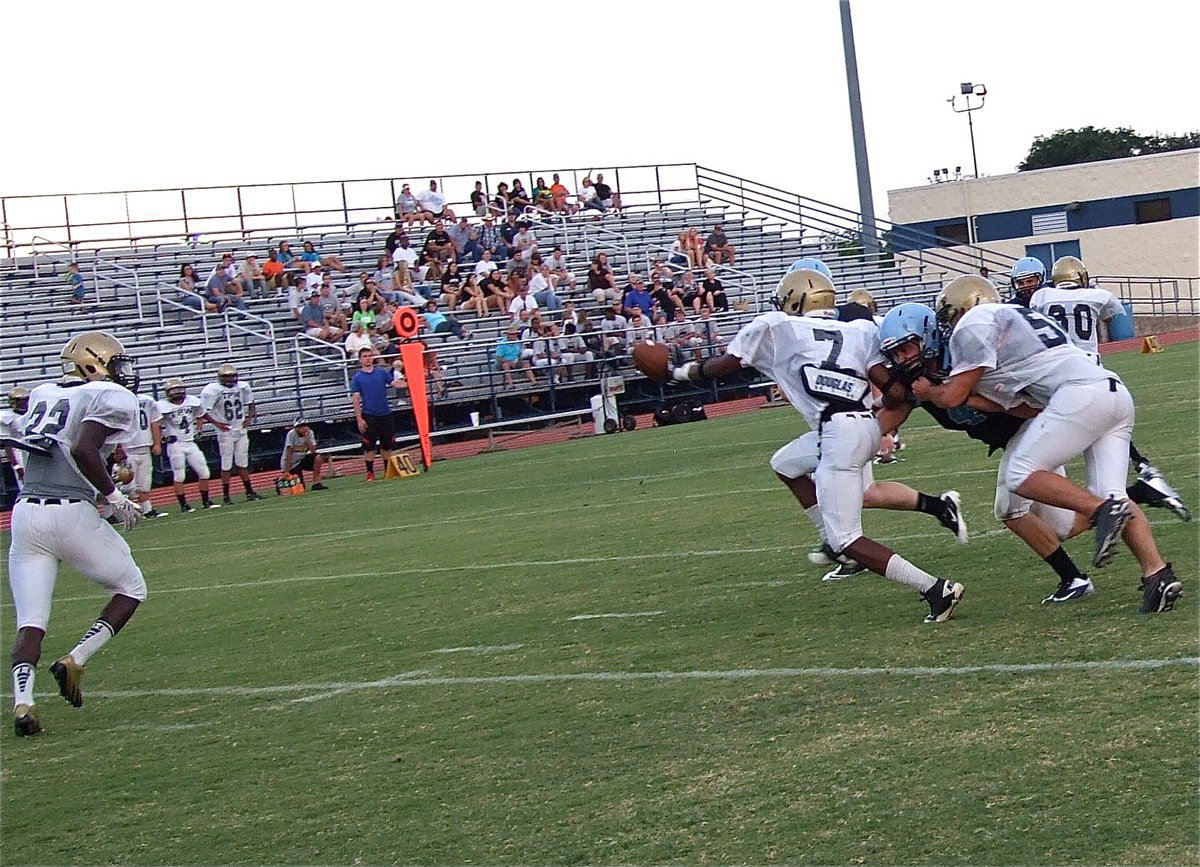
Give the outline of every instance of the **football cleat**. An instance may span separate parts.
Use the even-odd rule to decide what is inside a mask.
[[[929,605],[929,614],[925,615],[925,623],[944,623],[954,616],[954,610],[958,607],[967,588],[955,581],[947,581],[939,578],[936,584],[920,595]]]
[[[31,705],[19,704],[14,707],[14,728],[17,736],[28,736],[35,735],[43,731],[36,709]]]
[[[1092,517],[1092,521],[1095,533],[1096,548],[1092,564],[1097,568],[1101,568],[1111,561],[1115,555],[1118,541],[1125,526],[1132,517],[1132,513],[1128,501],[1110,498],[1098,507]]]
[[[930,605],[930,614],[925,617],[925,623],[944,622],[951,618],[965,591],[964,586],[959,583],[938,579],[933,587],[921,595]]]
[[[327,486],[319,482],[315,482],[311,487],[311,490],[315,491],[319,491],[328,490]]]
[[[203,503],[202,506],[203,509],[213,509],[220,508],[221,504],[214,502],[210,500]]]
[[[231,506],[235,504],[232,498],[228,496],[225,496],[222,501],[224,505]]]
[[[367,482],[371,482],[375,481],[375,476],[374,472],[367,472],[364,480]]]
[[[185,502],[181,506],[181,513],[190,513],[195,511],[195,507],[191,506],[190,504]]]
[[[865,571],[868,571],[866,567],[853,561],[849,563],[841,563],[824,575],[821,580],[825,582],[842,580],[860,574]]]
[[[896,463],[900,460],[893,452],[888,454],[879,454],[874,457],[873,463],[877,465],[883,465]]]
[[[145,513],[146,517],[154,519],[159,518],[164,518],[169,517],[169,513],[152,508],[149,512]]]
[[[854,563],[854,561],[835,552],[827,543],[823,543],[819,548],[809,552],[807,556],[809,562],[815,565],[826,566],[840,564],[844,565]]]
[[[1150,499],[1146,504],[1155,507],[1169,508],[1181,521],[1190,521],[1191,515],[1178,493],[1167,481],[1160,471],[1151,465],[1147,464],[1138,469],[1138,482],[1150,489],[1153,493]],[[1159,495],[1156,499],[1153,494]]]
[[[951,489],[942,494],[939,498],[944,505],[943,513],[939,517],[939,522],[945,527],[955,533],[957,544],[966,544],[968,540],[968,529],[962,513],[960,493]]]
[[[1143,603],[1139,610],[1142,613],[1159,613],[1171,610],[1182,592],[1182,583],[1176,578],[1171,564],[1167,563],[1164,567],[1151,575],[1144,578],[1139,589],[1143,591]]]
[[[246,495],[246,500],[247,502],[259,500],[263,499],[262,495],[261,495],[254,491],[249,491]]]
[[[83,672],[83,667],[77,664],[71,656],[67,655],[52,664],[49,670],[59,686],[60,693],[72,706],[77,708],[82,706],[83,702],[81,683]]]
[[[1089,596],[1095,593],[1094,583],[1084,575],[1071,579],[1063,579],[1054,593],[1042,600],[1042,604],[1052,604],[1069,602]]]

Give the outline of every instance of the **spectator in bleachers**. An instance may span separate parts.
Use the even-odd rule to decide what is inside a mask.
[[[178,287],[184,293],[194,293],[192,294],[181,294],[181,302],[189,307],[198,311],[202,310],[206,312],[218,312],[218,306],[203,297],[204,287],[197,285],[199,281],[192,264],[184,264],[181,268],[180,278],[178,282]]]
[[[432,266],[436,264],[438,273],[433,279],[439,279],[445,268],[445,264],[452,260],[457,261],[457,252],[454,244],[441,219],[436,219],[433,228],[426,236],[422,251],[425,261]]]
[[[297,257],[291,252],[289,242],[285,241],[281,241],[278,245],[276,252],[276,261],[283,266],[284,270],[296,270],[296,261]]]
[[[699,285],[695,283],[692,271],[688,270],[681,274],[678,290],[683,300],[684,307],[693,315],[698,315],[703,299],[703,294]]]
[[[524,188],[520,178],[514,178],[512,186],[508,194],[509,212],[510,216],[516,215],[517,216],[523,215],[527,208],[532,204],[532,200]]]
[[[370,305],[370,296],[364,295],[360,295],[357,300],[355,306],[352,316],[352,324],[362,324],[364,334],[370,325],[376,324],[379,313]]]
[[[416,197],[412,195],[410,184],[404,182],[401,192],[397,197],[395,214],[397,221],[397,231],[401,230],[398,222],[403,221],[406,227],[425,222],[424,210]]]
[[[536,379],[532,370],[526,361],[521,358],[522,348],[519,338],[520,328],[515,324],[510,324],[503,335],[494,346],[494,355],[497,368],[502,372],[505,386],[510,388],[515,387],[511,371],[518,370],[524,370],[526,377],[530,384],[536,384]]]
[[[572,320],[564,319],[562,334],[558,339],[559,352],[562,360],[564,379],[569,382],[573,377],[572,370],[573,366],[584,364],[589,366],[594,361],[595,355],[587,346],[583,337],[579,332],[576,322]]]
[[[476,262],[480,261],[482,250],[479,240],[479,232],[477,228],[470,225],[466,217],[463,218],[446,230],[454,246],[455,258],[459,263]]]
[[[704,247],[704,252],[714,263],[732,266],[735,260],[735,249],[729,242],[724,231],[723,224],[717,223],[705,242]]]
[[[491,250],[484,249],[480,260],[474,267],[473,272],[477,277],[482,278],[494,271],[498,268],[497,262],[493,261]]]
[[[699,269],[707,267],[708,260],[703,241],[695,227],[689,227],[686,231],[685,240],[686,250],[689,260],[689,264],[692,269]]]
[[[369,335],[367,326],[357,318],[357,310],[356,317],[351,327],[351,331],[345,339],[344,347],[348,357],[357,357],[358,352],[363,348],[372,348],[373,344]]]
[[[314,244],[310,241],[303,241],[303,249],[300,258],[305,261],[315,264],[319,264],[327,268],[331,268],[337,271],[344,271],[345,267],[340,259],[337,255],[333,255],[321,256],[315,249]]]
[[[507,271],[510,279],[515,275],[524,280],[528,271],[528,261],[521,250],[511,250]]]
[[[702,346],[708,348],[714,352],[719,352],[724,340],[719,331],[719,325],[712,317],[713,309],[706,305],[701,307],[699,320],[694,323]]]
[[[639,274],[631,273],[629,277],[629,282],[623,294],[621,306],[625,316],[632,316],[634,309],[640,309],[643,313],[648,314],[653,310],[654,301],[652,295],[647,289]]]
[[[617,287],[614,273],[608,265],[607,253],[597,253],[589,267],[587,288],[598,306],[609,303],[617,298],[619,291]]]
[[[432,298],[426,304],[421,316],[424,324],[430,332],[437,334],[448,333],[462,340],[469,340],[472,334],[456,318],[440,311],[438,301]]]
[[[669,260],[672,265],[687,267],[691,266],[691,258],[689,254],[689,237],[686,229],[678,234],[670,246]]]
[[[505,273],[497,269],[487,273],[479,284],[484,291],[487,304],[499,313],[506,315],[515,294],[509,287]]]
[[[496,193],[491,203],[490,210],[493,215],[498,216],[503,216],[508,213],[509,205],[509,188],[507,182],[498,182]]]
[[[482,260],[484,253],[489,253],[498,261],[505,261],[508,256],[508,245],[503,239],[501,232],[496,228],[494,219],[490,214],[484,217],[483,224],[479,231],[479,243],[481,250],[480,256]]]
[[[622,207],[619,194],[614,191],[609,185],[604,182],[604,175],[598,172],[593,187],[595,194],[595,200],[603,214],[613,209],[620,211]]]
[[[548,211],[552,210],[553,196],[543,177],[538,177],[532,192],[533,205],[537,208]]]
[[[321,305],[328,315],[328,320],[330,324],[340,329],[343,334],[348,330],[348,310],[349,306],[346,302],[341,291],[335,288],[330,274],[324,274],[319,288]]]
[[[70,295],[69,300],[71,304],[81,305],[85,303],[86,290],[84,279],[80,273],[79,266],[77,262],[71,262],[68,267],[65,279]]]
[[[509,303],[508,312],[513,322],[522,323],[529,320],[532,313],[540,308],[538,302],[530,293],[528,285],[523,282],[518,282],[515,291],[515,295]],[[510,276],[510,284],[512,279]]]
[[[559,213],[570,214],[574,212],[574,206],[571,202],[571,192],[566,186],[562,184],[559,174],[555,173],[552,177],[552,183],[550,188],[551,200],[549,209],[554,212]]]
[[[436,220],[456,220],[455,214],[446,204],[445,196],[439,191],[437,181],[430,179],[428,188],[417,195],[417,200],[423,214],[424,218],[432,222]]]
[[[530,361],[533,368],[538,369],[546,369],[551,383],[556,381],[555,369],[562,366],[562,358],[558,339],[557,326],[549,323],[541,323],[534,329],[530,330],[534,332],[531,344],[531,356]]]
[[[459,310],[471,310],[477,317],[482,318],[487,315],[487,304],[484,292],[479,286],[479,282],[475,274],[471,273],[467,275],[463,283],[462,290],[459,297]]]
[[[727,312],[730,307],[726,293],[722,283],[717,277],[715,269],[711,268],[706,271],[706,277],[701,286],[703,297],[702,306],[707,306],[715,312]]]
[[[393,291],[412,291],[417,273],[418,252],[410,246],[407,235],[402,235],[392,255],[392,260],[395,267],[395,274],[393,278]]]
[[[399,247],[401,238],[407,238],[407,232],[406,228],[397,223],[392,231],[385,239],[385,252],[389,259],[392,257],[395,251]]]
[[[575,279],[568,266],[566,258],[561,246],[555,246],[549,257],[545,258],[545,264],[550,270],[553,284],[556,289],[566,293],[574,291]]]
[[[239,278],[244,294],[252,298],[267,296],[267,286],[263,268],[258,263],[256,255],[252,253],[246,256],[240,267]]]
[[[475,181],[474,190],[470,195],[470,204],[475,216],[483,218],[489,211],[487,204],[487,196],[484,190],[482,181]]]
[[[635,306],[631,310],[628,320],[628,341],[630,346],[644,342],[653,342],[654,336],[654,323],[640,308]]]
[[[668,323],[674,320],[676,310],[683,308],[683,300],[681,295],[676,292],[673,282],[669,288],[657,277],[652,284],[651,294],[655,307],[664,317]]]
[[[498,229],[502,240],[510,254],[515,247],[515,237],[520,228],[516,214],[510,211],[506,218],[499,224]]]
[[[538,244],[538,239],[528,224],[521,224],[514,236],[512,246],[521,251],[527,261],[537,252]]]
[[[287,299],[288,307],[295,319],[299,322],[301,309],[304,307],[310,291],[307,286],[302,276],[294,275],[291,279],[291,284],[288,290]]]
[[[240,294],[240,286],[234,276],[233,258],[231,254],[225,254],[208,278],[205,285],[205,296],[207,303],[214,304],[218,313],[224,313],[230,308],[245,309],[245,303]]]
[[[268,261],[262,265],[262,273],[267,287],[274,290],[277,295],[287,287],[284,266],[278,262],[276,252],[273,250],[268,252]]]
[[[652,286],[654,281],[658,281],[667,288],[673,288],[675,280],[675,273],[667,263],[665,257],[659,257],[654,260],[650,270],[649,277]]]
[[[581,189],[577,196],[577,211],[582,212],[588,210],[594,210],[602,213],[602,210],[596,198],[596,191],[590,176],[585,176],[581,184]]]
[[[680,364],[686,362],[688,353],[693,353],[700,359],[700,350],[704,342],[700,336],[696,326],[687,316],[685,309],[681,307],[677,311],[674,319],[667,334],[669,343],[672,349],[672,360]]]
[[[332,324],[325,309],[322,305],[320,291],[311,291],[307,303],[301,308],[299,320],[304,333],[311,337],[328,342],[336,342],[340,340],[345,332]]]
[[[397,351],[389,335],[382,330],[378,323],[368,327],[367,332],[373,348],[379,355],[388,356],[394,355]]]
[[[532,267],[528,284],[529,292],[537,302],[540,308],[552,312],[562,311],[563,303],[555,292],[552,281],[552,277],[549,267],[543,264],[539,267]]]
[[[450,311],[457,310],[462,291],[463,275],[460,273],[458,263],[453,259],[448,262],[447,266],[440,279],[440,293],[439,300]]]
[[[618,312],[619,302],[606,308],[599,327],[603,342],[604,355],[607,359],[625,355],[627,350],[628,342],[628,320]]]

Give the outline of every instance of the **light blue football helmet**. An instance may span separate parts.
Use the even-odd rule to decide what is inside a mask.
[[[1038,259],[1034,257],[1025,257],[1018,260],[1013,266],[1010,273],[1011,282],[1016,299],[1027,307],[1032,294],[1044,285],[1046,273],[1045,265]],[[1037,277],[1036,285],[1018,286],[1018,281],[1028,277]]]
[[[896,306],[887,313],[880,326],[881,350],[897,370],[914,376],[923,372],[928,361],[940,359],[942,346],[941,334],[934,309],[926,305],[908,302]],[[916,341],[921,354],[903,365],[895,359],[893,354],[901,345]]]
[[[818,259],[811,257],[807,257],[799,259],[792,263],[787,272],[790,273],[801,270],[814,270],[819,272],[829,279],[832,284],[833,276],[831,271],[825,263]]]

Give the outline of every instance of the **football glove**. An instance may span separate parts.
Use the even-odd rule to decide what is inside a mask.
[[[106,502],[112,507],[114,516],[126,532],[131,531],[139,523],[143,516],[140,507],[119,490],[115,490],[105,497]]]

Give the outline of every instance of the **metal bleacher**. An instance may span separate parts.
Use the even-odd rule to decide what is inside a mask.
[[[302,337],[283,294],[247,300],[247,311],[205,315],[180,305],[176,286],[182,265],[193,264],[203,279],[226,251],[240,258],[253,251],[263,262],[280,241],[312,241],[322,255],[337,254],[347,267],[334,283],[353,286],[360,271],[373,271],[393,223],[376,217],[367,222],[304,226],[303,214],[291,214],[295,228],[274,232],[262,230],[180,244],[176,238],[150,244],[132,239],[94,246],[47,244],[0,262],[0,388],[56,377],[60,348],[70,334],[91,327],[115,333],[136,357],[146,391],[154,392],[168,376],[179,376],[195,391],[211,380],[218,364],[232,361],[255,388],[260,424],[281,426],[301,413],[309,418],[342,419],[350,415],[346,393],[348,362],[341,348]],[[567,217],[540,212],[532,221],[542,252],[562,245],[579,287],[584,287],[587,263],[597,252],[606,252],[622,286],[629,272],[647,273],[653,260],[666,257],[672,240],[688,226],[706,234],[719,220],[738,254],[735,266],[717,268],[732,309],[714,317],[725,341],[749,318],[766,309],[779,276],[799,256],[820,255],[833,270],[839,290],[869,289],[883,309],[902,300],[930,301],[948,273],[965,273],[986,262],[1005,267],[982,251],[976,258],[926,257],[869,250],[856,241],[857,214],[797,197],[794,204],[778,191],[695,166],[695,186],[665,196],[623,191],[625,209],[596,218],[590,213]],[[567,384],[547,381],[507,388],[492,366],[491,352],[507,320],[497,315],[481,319],[459,312],[470,339],[433,335],[426,342],[445,372],[446,394],[435,399],[435,410],[450,426],[474,409],[495,420],[534,418],[565,407],[586,406],[586,398],[600,388],[598,371]],[[71,260],[79,263],[89,291],[85,306],[71,305],[63,274]],[[663,394],[625,363],[619,372],[650,402]],[[600,312],[581,290],[561,296],[593,314]]]

